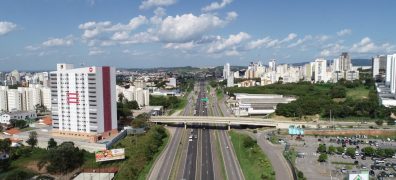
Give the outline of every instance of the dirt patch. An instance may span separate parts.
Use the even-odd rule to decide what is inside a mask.
[[[41,168],[41,169],[40,171],[37,165],[38,161],[33,161],[31,162],[30,162],[23,166],[26,168],[33,171],[41,174],[43,173],[47,173],[46,168],[46,167]]]
[[[337,135],[343,135],[347,136],[352,135],[360,135],[379,136],[393,136],[396,134],[396,130],[383,130],[371,129],[368,129],[364,130],[305,130],[304,134],[305,133],[307,135],[332,135],[336,136]]]

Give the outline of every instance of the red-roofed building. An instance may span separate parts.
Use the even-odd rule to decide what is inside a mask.
[[[4,132],[4,134],[9,135],[19,134],[21,131],[19,129],[13,128],[11,129],[10,129]]]

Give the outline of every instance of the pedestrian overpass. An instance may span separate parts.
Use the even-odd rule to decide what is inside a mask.
[[[151,116],[150,121],[156,123],[183,123],[186,129],[188,124],[198,123],[213,124],[228,125],[229,130],[231,125],[244,125],[265,126],[270,127],[283,128],[281,129],[287,128],[291,125],[303,125],[306,127],[316,128],[319,123],[313,122],[308,122],[286,121],[270,119],[257,118],[239,117],[227,117],[205,116]],[[326,123],[321,123],[321,126],[328,124]]]

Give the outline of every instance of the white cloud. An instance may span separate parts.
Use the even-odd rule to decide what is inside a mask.
[[[272,40],[268,37],[266,37],[262,39],[259,39],[252,41],[247,44],[247,49],[255,49],[260,47],[270,42]]]
[[[281,41],[279,42],[282,43],[288,42],[294,40],[297,36],[297,34],[293,33],[289,33],[291,34],[287,34],[289,35]]]
[[[238,16],[238,14],[234,11],[229,12],[227,14],[227,18],[226,16],[227,21],[231,21],[235,20]]]
[[[320,56],[323,57],[336,56],[340,54],[340,53],[346,49],[346,47],[339,43],[332,43],[325,45],[322,49],[320,53]]]
[[[101,48],[94,47],[92,48],[90,48],[89,51],[88,55],[93,56],[103,54],[106,52],[100,49]]]
[[[299,39],[295,42],[287,46],[290,48],[294,48],[293,47],[299,46],[312,39],[313,37],[311,35],[308,35],[304,36],[304,38],[300,39]]]
[[[241,32],[235,35],[230,35],[227,39],[219,38],[221,37],[217,38],[220,40],[213,42],[213,43],[209,45],[207,52],[210,53],[219,53],[229,49],[234,49],[235,51],[235,47],[242,42],[247,40],[250,39],[250,35],[244,32]]]
[[[201,9],[205,12],[212,11],[224,8],[227,5],[231,3],[232,3],[233,0],[222,0],[222,2],[218,3],[220,2],[213,2],[209,5]]]
[[[64,38],[51,38],[46,41],[42,43],[42,46],[47,47],[66,46],[70,46],[74,44],[74,39],[72,35],[70,35]]]
[[[126,40],[130,37],[129,36],[128,32],[124,31],[120,31],[122,32],[115,32],[111,38],[112,40],[119,41]]]
[[[197,46],[193,43],[195,42],[190,41],[192,42],[182,43],[169,43],[165,44],[165,46],[164,47],[169,49],[184,50],[189,50],[194,48],[195,47]]]
[[[83,36],[82,34],[83,39],[93,39],[103,33],[120,32],[122,31],[129,32],[136,29],[141,26],[148,23],[147,17],[140,15],[136,17],[135,17],[130,20],[128,24],[123,24],[119,23],[114,25],[109,21],[98,22],[92,21],[84,23],[79,25],[79,29],[85,30],[84,31]]]
[[[364,37],[366,38],[361,39],[361,41],[357,43],[353,44],[350,50],[350,51],[360,53],[370,53],[377,52],[379,49],[379,47],[378,47],[373,43],[369,37]]]
[[[3,35],[4,35],[10,32],[15,30],[17,26],[17,25],[11,22],[4,21],[0,21],[0,36]]]
[[[338,37],[339,36],[343,36],[348,35],[352,33],[352,30],[350,29],[343,29],[337,32]]]
[[[176,0],[143,0],[140,6],[139,5],[139,9],[148,9],[152,7],[163,6],[168,6],[176,3]]]
[[[158,30],[157,34],[160,40],[164,42],[180,43],[189,42],[193,40],[201,39],[202,36],[212,30],[217,28],[222,27],[228,23],[229,21],[221,19],[215,15],[209,14],[201,14],[200,16],[196,16],[192,14],[184,14],[180,16],[178,15],[174,17],[170,16],[166,17],[161,23]]]
[[[317,37],[316,35],[316,39],[320,42],[323,42],[329,40],[330,38],[330,36],[326,35],[318,35]]]

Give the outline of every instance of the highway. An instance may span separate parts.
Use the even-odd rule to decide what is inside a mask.
[[[245,179],[242,171],[240,167],[239,162],[234,151],[232,143],[226,130],[218,130],[218,134],[220,145],[220,149],[222,154],[223,160],[223,162],[225,166],[226,176],[228,180],[241,180]],[[216,116],[221,116],[220,110],[225,115],[229,115],[229,114],[226,110],[226,112],[222,111],[219,107],[223,101],[221,102],[218,101],[217,97],[214,92],[212,92],[213,98],[213,115]]]
[[[193,124],[192,127],[192,133],[193,137],[198,137],[189,142],[187,154],[187,158],[185,166],[183,175],[183,179],[190,180],[197,179],[214,180],[213,164],[211,147],[210,134],[210,129],[204,126],[203,129],[199,128],[194,128],[201,125]],[[199,89],[197,101],[196,106],[196,111],[195,116],[208,116],[207,106],[206,102],[202,101],[201,102],[201,98],[207,97],[205,91],[205,83],[201,81],[199,84]]]

